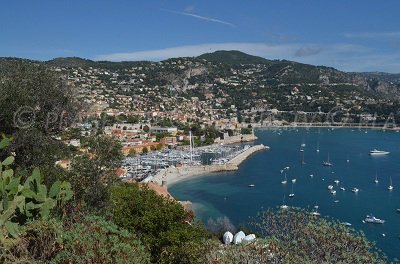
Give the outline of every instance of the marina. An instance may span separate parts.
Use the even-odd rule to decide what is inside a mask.
[[[124,159],[122,165],[127,172],[123,179],[126,180],[149,181],[162,170],[169,168],[175,168],[185,166],[221,165],[225,165],[233,158],[251,148],[251,145],[246,144],[246,145],[241,144],[237,145],[226,145],[214,144],[214,145],[196,148],[187,147],[179,150],[173,149],[168,149],[156,152],[151,152],[146,154],[129,156]]]

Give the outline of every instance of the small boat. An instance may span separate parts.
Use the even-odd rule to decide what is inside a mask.
[[[334,188],[333,185],[328,185],[327,189],[328,187],[328,190],[332,190]]]
[[[311,214],[314,216],[320,216],[320,213],[316,210],[317,211],[313,211]]]
[[[323,166],[328,166],[329,167],[334,165],[330,162],[329,156],[329,152],[328,154],[328,158],[327,161],[323,161],[322,165],[323,163]]]
[[[292,179],[292,183],[296,183],[296,179]]]
[[[285,177],[283,181],[281,181],[282,184],[286,184],[287,182],[287,177],[285,172]]]
[[[378,218],[377,218],[371,214],[369,216],[368,214],[364,220],[366,223],[383,224],[386,223],[384,222],[386,221]]]
[[[339,180],[335,180],[333,181],[337,184],[339,184],[340,181]]]
[[[335,195],[336,194],[336,190],[332,190],[329,192],[333,195]]]
[[[335,200],[332,202],[336,203],[339,203],[339,200]]]
[[[253,184],[249,184],[248,187],[255,187],[255,185]]]
[[[396,209],[397,212],[400,213],[400,209]]]
[[[302,157],[301,164],[303,165],[307,164],[306,163],[304,159],[304,152],[302,153]]]
[[[379,183],[377,176],[377,172],[376,174],[375,181],[374,181],[376,184]]]
[[[357,193],[359,192],[359,189],[358,188],[354,188],[353,187],[352,192]]]
[[[285,204],[285,196],[284,196],[282,205],[279,207],[282,209],[288,209],[288,205]]]
[[[392,178],[390,176],[390,185],[388,186],[388,190],[391,191],[393,190]]]
[[[371,150],[369,153],[369,155],[374,156],[382,155],[386,155],[390,153],[391,152],[385,151],[374,149],[375,150]]]
[[[302,143],[301,146],[303,148],[307,145],[304,143]]]
[[[312,178],[315,176],[312,174],[308,175]]]
[[[342,224],[346,226],[352,226],[352,224],[348,222],[343,222]]]
[[[292,182],[292,191],[289,195],[290,198],[294,197],[294,192],[293,191],[294,185]]]
[[[304,148],[303,150],[302,148],[298,151],[303,152],[304,152]]]
[[[345,188],[344,187],[340,187],[340,190],[345,191]]]

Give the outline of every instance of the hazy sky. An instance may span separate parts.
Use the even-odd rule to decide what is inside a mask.
[[[341,70],[352,71],[383,71],[400,73],[400,1],[396,0],[313,0],[272,0],[246,1],[232,0],[174,1],[170,0],[156,1],[130,1],[50,0],[24,1],[0,1],[0,56],[12,56],[44,60],[64,56],[77,56],[97,60],[162,60],[170,57],[193,56],[217,50],[238,50],[270,59],[285,59],[318,65],[332,66]]]

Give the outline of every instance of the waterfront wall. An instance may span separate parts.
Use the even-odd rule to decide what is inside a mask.
[[[242,135],[237,135],[228,137],[222,140],[221,139],[217,139],[216,138],[215,143],[232,144],[244,142],[249,142],[257,140],[257,136],[256,136],[253,134],[244,134]]]

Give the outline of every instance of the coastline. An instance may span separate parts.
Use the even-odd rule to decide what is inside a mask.
[[[211,173],[223,171],[233,171],[238,169],[241,163],[254,153],[263,150],[267,150],[270,148],[262,144],[253,146],[246,150],[240,153],[236,156],[224,164],[203,165],[199,165],[193,166],[185,165],[181,167],[170,167],[159,171],[150,181],[151,182],[166,188],[180,181],[192,178],[198,176]]]
[[[274,123],[264,124],[254,123],[250,125],[252,125],[253,129],[277,128],[284,128],[282,129],[289,128],[335,128],[360,129],[372,129],[381,130],[396,131],[400,131],[400,127],[390,127],[380,126],[365,124],[340,123],[299,123],[277,124],[272,124]]]

